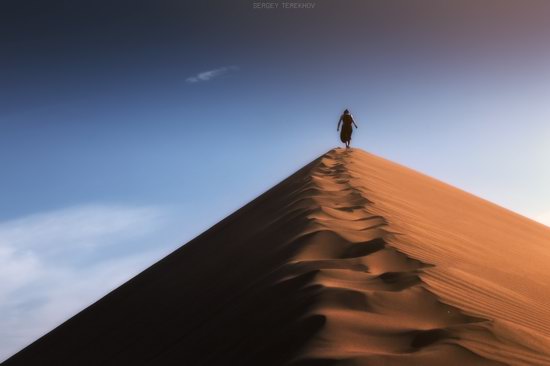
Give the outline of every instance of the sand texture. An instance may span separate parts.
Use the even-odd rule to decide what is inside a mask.
[[[184,365],[188,366],[351,365],[387,366],[426,365],[550,365],[550,228],[429,177],[357,149],[333,149],[317,159],[225,219],[7,360],[4,365]]]

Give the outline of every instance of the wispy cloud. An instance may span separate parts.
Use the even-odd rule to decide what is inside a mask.
[[[205,82],[217,77],[221,76],[230,72],[236,71],[240,68],[234,65],[225,66],[218,68],[201,72],[187,78],[186,80],[188,83],[192,83]]]
[[[155,207],[135,207],[104,205],[87,205],[33,215],[0,223],[0,362],[18,350],[100,297],[167,253],[171,248],[157,244],[159,231],[166,226],[166,210]]]
[[[129,207],[109,205],[87,205],[49,212],[36,214],[5,222],[0,223],[0,247],[8,245],[21,252],[25,250],[47,254],[54,254],[58,251],[64,252],[73,249],[81,250],[87,248],[92,249],[96,246],[103,246],[121,242],[121,240],[139,236],[151,229],[153,225],[157,225],[161,215],[161,209],[149,207]]]

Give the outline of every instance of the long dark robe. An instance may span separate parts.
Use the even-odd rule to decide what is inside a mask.
[[[353,133],[352,124],[353,120],[351,116],[351,115],[344,114],[342,117],[342,122],[343,122],[341,131],[340,136],[341,141],[344,143],[351,141],[352,131]]]

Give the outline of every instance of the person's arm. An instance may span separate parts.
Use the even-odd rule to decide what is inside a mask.
[[[341,116],[338,123],[337,130],[338,131],[339,131],[340,125],[342,122],[342,116]]]
[[[351,116],[352,121],[353,125],[355,125],[356,128],[358,128],[358,127],[353,118],[353,116]]]

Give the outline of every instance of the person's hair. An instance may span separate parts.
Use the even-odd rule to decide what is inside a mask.
[[[348,109],[345,109],[344,114],[349,114],[350,113]]]

